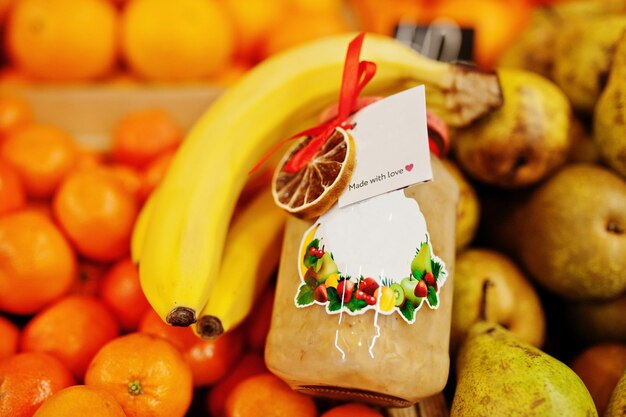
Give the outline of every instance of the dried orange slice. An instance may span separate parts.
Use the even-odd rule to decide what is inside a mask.
[[[309,142],[311,138],[304,139],[290,148],[278,165],[272,181],[272,191],[276,204],[288,212],[300,218],[307,219],[318,217],[329,209],[337,200],[350,181],[356,162],[354,141],[351,135],[343,129],[337,128],[316,153],[308,164],[295,173],[288,173],[284,168],[287,161]]]

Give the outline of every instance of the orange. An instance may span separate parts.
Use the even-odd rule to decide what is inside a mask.
[[[101,282],[106,271],[106,267],[101,264],[82,259],[78,262],[77,271],[77,276],[70,290],[70,294],[82,295],[97,296],[100,288]]]
[[[280,416],[316,417],[317,413],[315,403],[311,397],[295,392],[284,382],[272,374],[264,373],[247,378],[241,382],[231,391],[226,400],[226,417],[253,417]]]
[[[223,67],[221,71],[213,76],[211,80],[212,84],[219,87],[226,88],[232,86],[238,82],[251,68],[252,64],[248,61],[237,60],[237,61],[229,63],[227,66]]]
[[[15,0],[0,0],[0,24],[2,24],[7,13],[12,4]]]
[[[473,27],[475,31],[475,60],[479,67],[490,69],[494,68],[500,56],[504,51],[526,26],[531,9],[525,0],[511,0],[504,2],[500,0],[473,0],[471,7],[467,7],[467,2],[463,0],[442,0],[434,5],[431,11],[433,16],[452,19],[462,27]]]
[[[171,150],[163,153],[152,161],[144,171],[142,177],[142,182],[139,194],[141,201],[145,201],[160,183],[166,174],[168,169],[175,154],[175,150]]]
[[[7,136],[0,149],[0,154],[17,169],[23,181],[28,195],[37,198],[45,198],[51,196],[64,176],[69,172],[76,162],[78,153],[77,147],[73,139],[68,133],[57,127],[41,124],[33,124],[17,130]]]
[[[332,408],[324,413],[319,417],[352,417],[356,416],[363,417],[385,417],[381,413],[365,405],[357,403],[348,403]]]
[[[2,316],[0,316],[0,359],[8,356],[12,355],[17,352],[19,339],[20,331],[16,325],[9,320]]]
[[[75,384],[70,372],[59,360],[45,353],[30,352],[13,355],[0,360],[0,409],[0,416],[21,417],[31,417],[46,399],[62,389]]]
[[[255,310],[255,314],[251,314],[248,318],[245,328],[246,332],[246,341],[249,348],[254,351],[262,352],[265,346],[266,341],[270,326],[275,295],[275,291],[274,287],[270,285],[264,291],[259,298],[258,304]]]
[[[80,169],[87,168],[97,168],[101,167],[105,165],[107,161],[106,155],[104,153],[100,152],[90,149],[81,147],[78,151],[77,161],[75,166]]]
[[[26,204],[26,197],[24,187],[16,169],[3,160],[0,159],[0,215],[13,211],[22,207]]]
[[[151,80],[164,81],[179,81],[198,80],[218,72],[230,59],[233,49],[233,31],[222,4],[215,0],[133,0],[124,9],[122,17],[122,43],[123,53],[131,70],[141,76]]]
[[[107,273],[102,281],[99,293],[101,298],[108,306],[115,315],[124,331],[134,331],[138,328],[140,320],[151,307],[142,291],[139,279],[137,267],[127,257],[116,263]]]
[[[118,335],[119,331],[118,325],[113,315],[102,302],[94,297],[77,295],[71,295],[62,299],[38,313],[26,326],[23,331],[21,341],[21,351],[28,351],[49,353],[63,362],[74,375],[77,380],[81,381],[91,360],[100,348]]]
[[[225,402],[231,391],[242,381],[251,376],[268,372],[263,357],[258,354],[253,353],[249,353],[242,356],[229,373],[212,388],[207,398],[207,407],[211,416],[219,416],[223,415]]]
[[[128,166],[117,164],[106,167],[106,168],[122,185],[139,203],[140,200],[142,181],[141,174],[136,170]]]
[[[111,70],[116,58],[117,46],[118,16],[115,8],[108,0],[21,0],[16,2],[9,14],[5,36],[8,55],[16,67],[32,77],[48,81],[76,81],[93,79],[107,74]]]
[[[289,163],[298,159],[299,151],[307,146],[312,139],[308,138],[295,143],[285,154],[279,165],[272,182],[272,191],[276,204],[289,213],[301,218],[312,218],[317,217],[328,210],[335,202],[346,187],[352,175],[356,162],[354,141],[351,135],[341,128],[337,128],[325,142],[311,155],[311,159],[300,169],[295,172],[288,172]]]
[[[310,14],[296,14],[285,16],[264,39],[261,48],[263,57],[268,57],[291,47],[323,37],[347,32],[351,29],[340,15],[330,14],[308,15]]]
[[[74,281],[76,272],[76,262],[73,251],[57,227],[44,215],[35,211],[29,210],[10,213],[0,218],[0,310],[16,314],[33,314],[68,291]]]
[[[97,354],[90,365],[85,378],[86,385],[104,390],[112,394],[122,407],[128,417],[183,417],[190,406],[193,390],[191,371],[176,348],[160,337],[146,334],[133,333],[113,340],[103,347]]]
[[[259,48],[263,39],[275,28],[280,21],[281,16],[285,15],[286,0],[280,0],[268,1],[262,0],[223,0],[223,3],[229,15],[235,30],[235,55],[240,60],[254,62],[259,60]]]
[[[120,258],[128,252],[133,225],[138,212],[138,205],[135,199],[118,180],[104,170],[92,169],[90,170],[75,170],[62,182],[53,200],[53,211],[56,218],[65,232],[80,254],[90,259],[100,261],[112,261]]]
[[[394,7],[383,7],[379,0],[349,0],[350,7],[364,31],[393,36],[396,25],[401,22],[416,23],[422,20],[422,16],[428,13],[428,7],[423,4],[424,0],[394,0]]]
[[[82,385],[78,385],[62,389],[44,402],[34,415],[33,417],[47,417],[78,416],[101,417],[126,417],[121,407],[112,395],[106,391]]]
[[[12,130],[32,122],[33,118],[33,113],[30,104],[21,98],[14,96],[0,96],[0,140],[8,134]],[[0,0],[1,5],[2,0]]]
[[[181,141],[183,137],[183,131],[175,120],[164,109],[154,108],[129,113],[119,121],[114,130],[112,141],[112,154],[114,161],[140,169],[145,167],[163,152],[174,149]]]
[[[29,76],[19,69],[18,69],[13,66],[6,66],[0,70],[0,86],[15,87],[32,87],[33,81]]]
[[[181,351],[184,359],[191,369],[195,387],[207,386],[215,383],[226,375],[238,359],[242,351],[243,343],[243,336],[238,329],[225,334],[214,340],[206,340],[198,338],[193,332],[191,328],[174,327],[167,324],[151,309],[145,315],[139,326],[140,332],[159,336],[167,340]]]

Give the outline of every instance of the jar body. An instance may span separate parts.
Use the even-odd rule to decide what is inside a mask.
[[[426,221],[434,253],[444,261],[448,276],[440,291],[440,306],[435,310],[425,305],[415,312],[415,322],[410,324],[398,314],[384,315],[371,310],[359,315],[329,315],[322,306],[316,305],[305,308],[296,308],[294,296],[300,282],[298,263],[299,244],[304,234],[313,222],[290,218],[286,226],[271,326],[266,345],[265,357],[268,368],[288,383],[294,390],[332,398],[359,400],[386,406],[407,406],[441,391],[446,384],[449,368],[449,341],[454,272],[456,207],[458,196],[458,185],[438,160],[432,159],[434,181],[413,186],[404,190],[404,195],[417,201]],[[379,241],[379,245],[392,245],[392,242]]]

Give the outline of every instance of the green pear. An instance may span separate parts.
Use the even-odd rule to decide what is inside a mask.
[[[421,279],[424,273],[428,272],[432,272],[431,257],[431,253],[429,245],[427,242],[423,242],[417,252],[411,264],[411,271],[413,276],[417,279]]]
[[[616,45],[622,34],[626,29],[626,15],[606,15],[574,20],[565,25],[557,32],[555,44],[553,51],[554,57],[554,64],[552,78],[568,97],[574,109],[586,113],[592,113],[595,105],[604,87],[611,63]]]
[[[499,61],[499,67],[505,67],[525,69],[535,72],[549,78],[553,75],[553,68],[556,58],[555,50],[558,39],[563,31],[574,22],[591,20],[604,16],[611,16],[622,14],[626,11],[626,5],[623,0],[580,0],[564,2],[551,2],[550,7],[536,7],[532,10],[529,21],[524,31],[506,48]],[[583,67],[588,68],[591,63],[584,63]]]
[[[449,160],[441,160],[448,171],[453,176],[459,187],[460,196],[457,207],[456,230],[456,235],[455,242],[457,250],[464,248],[472,241],[476,233],[480,217],[480,203],[473,187],[454,163]]]
[[[492,185],[504,188],[515,188],[524,187],[538,182],[553,172],[565,162],[571,142],[570,133],[571,108],[567,98],[555,84],[537,74],[522,70],[501,68],[498,72],[504,98],[504,105],[471,125],[458,130],[455,137],[457,161],[466,173],[476,180]]]
[[[457,255],[456,264],[452,313],[451,342],[453,349],[460,344],[473,324],[483,320],[503,325],[517,337],[539,348],[544,341],[545,325],[544,312],[536,292],[520,269],[506,256],[495,251],[483,249],[469,249]]]
[[[552,52],[560,24],[560,19],[555,15],[551,9],[545,8],[535,8],[532,12],[528,23],[525,30],[513,41],[500,57],[498,65],[500,67],[525,69],[537,73],[547,78],[551,76],[554,59]]]
[[[623,176],[626,176],[626,134],[626,33],[618,43],[614,55],[608,82],[601,95],[595,108],[594,117],[594,137],[598,145],[603,158],[609,165]]]
[[[626,416],[626,371],[625,371],[614,390],[610,398],[608,406],[604,417],[622,417]]]
[[[600,166],[585,164],[572,164],[565,167],[547,181],[499,214],[490,216],[487,231],[489,244],[499,247],[503,246],[515,256],[537,283],[566,298],[574,300],[611,299],[619,296],[626,291],[626,208],[626,181],[611,171]]]
[[[467,338],[463,344],[457,359],[457,384],[451,410],[450,417],[492,417],[497,416],[518,417],[550,417],[554,416],[583,417],[597,416],[597,411],[590,395],[580,378],[567,366],[538,349],[520,340],[499,325],[480,321],[472,327]]]
[[[317,271],[317,279],[319,283],[325,282],[330,275],[334,273],[338,273],[338,268],[336,264],[331,256],[329,252],[325,252],[319,260],[321,265]]]

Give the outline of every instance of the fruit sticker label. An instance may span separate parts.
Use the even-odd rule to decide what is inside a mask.
[[[324,307],[329,314],[347,313],[355,316],[371,310],[387,315],[398,314],[408,323],[414,323],[416,312],[426,303],[431,310],[439,307],[439,289],[444,285],[447,274],[444,262],[433,253],[424,217],[416,201],[405,196],[403,191],[399,190],[341,208],[336,205],[320,217],[316,223],[306,231],[300,244],[298,262],[300,282],[295,299],[296,306],[302,308],[317,305]]]

